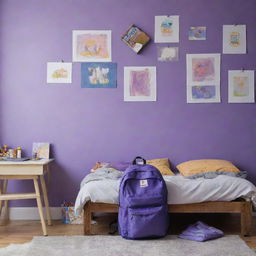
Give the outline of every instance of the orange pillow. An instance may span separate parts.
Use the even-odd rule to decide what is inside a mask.
[[[159,170],[162,175],[175,175],[172,171],[170,167],[168,158],[160,158],[162,159],[157,159],[147,160],[146,163],[155,167]]]
[[[239,169],[230,162],[225,160],[213,159],[202,159],[200,160],[193,160],[185,162],[182,163],[176,166],[180,173],[184,176],[190,176],[203,173],[212,172],[226,172],[239,173],[240,171]]]

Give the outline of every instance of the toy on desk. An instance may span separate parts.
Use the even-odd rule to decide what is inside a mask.
[[[0,157],[7,157],[8,153],[8,145],[2,145],[4,146],[0,147]]]
[[[4,146],[0,147],[0,158],[1,156],[2,160],[13,159],[21,159],[21,156],[22,152],[21,147],[18,147],[14,149],[10,148],[8,148],[8,145],[2,145]]]

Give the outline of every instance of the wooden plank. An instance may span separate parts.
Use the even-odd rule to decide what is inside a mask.
[[[17,180],[30,179],[30,180],[35,178],[38,176],[36,175],[0,175],[0,179],[15,180]]]
[[[49,203],[48,199],[47,190],[45,182],[44,177],[42,174],[40,177],[41,185],[43,193],[44,203],[46,209],[46,213],[48,224],[48,225],[52,225],[51,219],[51,215],[49,207]]]
[[[0,173],[1,177],[3,175],[43,175],[43,165],[24,165],[26,164],[20,165],[4,165],[0,164]]]
[[[241,236],[249,236],[251,232],[252,222],[252,206],[251,202],[244,202],[242,211],[241,212]]]
[[[212,213],[210,212],[219,213],[240,213],[241,211],[241,203],[245,203],[243,202],[202,202],[204,203],[184,204],[178,204],[168,205],[168,211],[171,213],[208,213],[206,212]],[[114,213],[118,212],[118,206],[117,204],[97,203],[92,203],[91,201],[91,211],[94,212],[110,212]]]
[[[91,207],[92,203],[90,201],[86,203],[84,207],[84,235],[91,235],[91,226],[92,214]]]
[[[46,165],[54,161],[54,159],[42,159],[40,160],[35,160],[19,161],[8,161],[4,160],[0,161],[0,166],[5,165],[5,166],[8,165],[20,166],[21,165]]]
[[[90,208],[91,212],[98,212],[113,213],[117,213],[118,211],[118,206],[117,204],[113,204],[99,203],[94,203],[90,202]]]
[[[39,214],[41,221],[43,233],[44,236],[47,236],[48,235],[46,226],[44,218],[42,204],[41,200],[39,187],[37,178],[33,179],[34,183],[34,185],[36,196],[37,203]]]
[[[7,224],[9,221],[9,213],[8,200],[4,200],[4,205],[2,208],[2,200],[0,200],[1,204],[0,213],[0,223],[1,227],[3,225],[7,225]],[[4,181],[3,179],[2,189],[1,193],[4,194],[6,194],[7,190],[8,182],[9,181],[5,179]]]
[[[27,199],[36,199],[37,197],[38,196],[34,193],[13,193],[11,194],[4,194],[0,195],[0,201],[3,200],[12,200]]]
[[[168,211],[171,213],[240,213],[241,211],[241,202],[224,202],[220,201],[222,202],[206,202],[190,204],[182,204],[168,205]]]
[[[168,205],[168,211],[171,213],[241,213],[241,236],[249,235],[251,230],[252,220],[252,206],[251,202],[245,201],[240,201],[226,202],[220,201],[222,202],[208,202],[189,204],[182,204]],[[93,212],[101,212],[118,213],[118,204],[95,203],[88,201],[84,207],[84,234],[91,234],[91,217]]]

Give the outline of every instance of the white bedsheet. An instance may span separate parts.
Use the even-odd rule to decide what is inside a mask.
[[[195,203],[207,201],[231,201],[240,197],[244,197],[256,201],[256,188],[252,183],[245,179],[227,176],[225,175],[220,175],[215,178],[211,179],[197,178],[199,179],[187,179],[179,175],[174,176],[164,176],[168,191],[168,204],[178,204]],[[75,210],[78,215],[81,211],[85,203],[90,200],[93,202],[112,203],[118,203],[119,184],[121,180],[113,180],[107,179],[105,180],[91,181],[81,187],[76,199],[75,206]]]

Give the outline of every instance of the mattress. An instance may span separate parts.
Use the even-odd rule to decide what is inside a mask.
[[[211,179],[200,178],[196,179],[189,179],[185,178],[180,175],[176,175],[174,176],[163,176],[168,190],[168,204],[181,204],[196,203],[208,201],[231,201],[241,197],[243,197],[247,200],[252,200],[253,204],[256,205],[256,187],[249,181],[242,178],[232,177],[224,175],[220,175],[215,178]],[[87,201],[106,203],[118,204],[118,198],[120,179],[105,179],[101,180],[94,180],[82,185],[76,199],[75,206],[75,212],[79,215]]]

